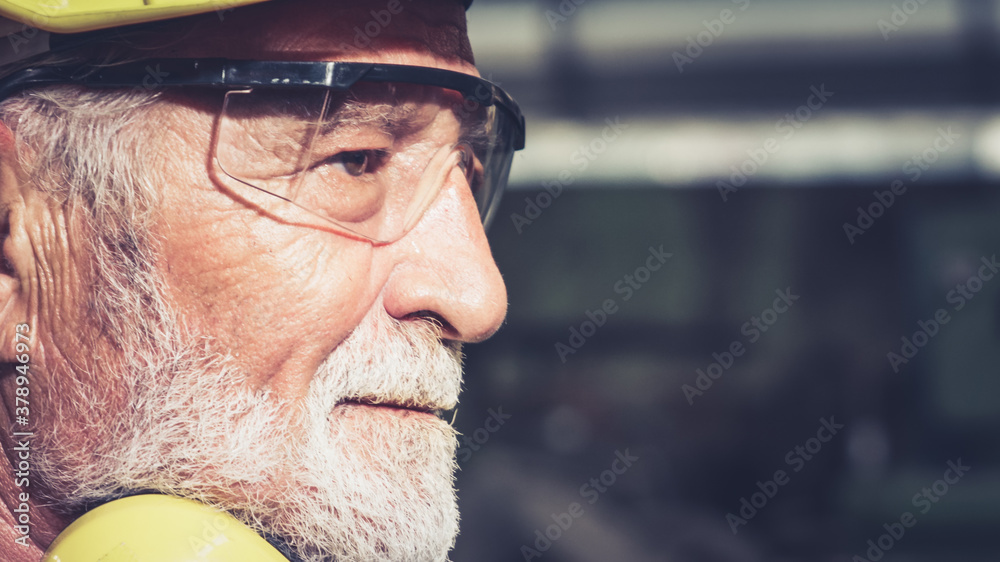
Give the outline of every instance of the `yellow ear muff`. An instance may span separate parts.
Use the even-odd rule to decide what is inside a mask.
[[[120,499],[103,505],[78,518],[58,536],[46,553],[43,562],[289,562],[277,550],[248,527],[229,514],[188,499],[162,495],[140,495]]]

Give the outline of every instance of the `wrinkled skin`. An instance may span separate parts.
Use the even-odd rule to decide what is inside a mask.
[[[456,342],[478,342],[492,335],[502,323],[507,306],[504,284],[493,261],[471,193],[457,185],[446,186],[415,228],[395,244],[380,246],[315,229],[285,224],[254,211],[220,190],[208,158],[214,111],[180,98],[149,123],[149,165],[163,171],[161,206],[155,213],[156,266],[164,275],[167,300],[192,333],[211,335],[213,345],[230,353],[247,389],[262,390],[294,412],[319,367],[366,315],[386,316],[405,322],[425,322],[429,317],[442,326],[442,338]],[[101,365],[116,365],[115,347],[106,343],[85,315],[88,266],[87,228],[80,213],[34,190],[14,158],[14,141],[7,126],[0,126],[0,199],[4,229],[3,255],[6,261],[0,276],[2,358],[0,422],[11,427],[15,409],[13,377],[15,326],[26,322],[31,328],[32,396],[57,395],[61,379],[71,373],[102,386]],[[206,56],[267,60],[359,60],[430,66],[476,74],[465,34],[465,14],[458,2],[413,0],[364,50],[347,49],[358,27],[373,19],[369,11],[385,9],[385,2],[337,2],[318,0],[268,3],[205,17],[203,30],[164,52],[163,56],[192,57]],[[35,561],[69,521],[56,510],[33,503],[31,547],[14,545],[13,514],[18,491],[11,466],[0,467],[0,553],[10,562]],[[43,404],[31,412],[40,432],[55,413]],[[12,439],[6,430],[0,437],[8,461],[13,464]],[[421,408],[448,408],[455,404],[425,404]]]

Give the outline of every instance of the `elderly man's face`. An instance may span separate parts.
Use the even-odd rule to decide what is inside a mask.
[[[152,490],[196,497],[234,511],[309,560],[445,560],[458,526],[452,481],[455,433],[431,412],[455,407],[461,382],[460,343],[484,340],[500,326],[506,310],[506,292],[489,250],[472,195],[462,182],[448,181],[418,224],[399,241],[381,247],[319,229],[286,223],[243,203],[222,187],[212,154],[213,128],[219,108],[203,96],[170,92],[138,123],[150,140],[141,147],[144,168],[152,170],[160,186],[150,232],[153,282],[134,288],[128,275],[107,275],[95,262],[115,259],[76,241],[90,234],[74,212],[29,192],[21,197],[32,225],[7,253],[25,271],[15,309],[33,321],[39,349],[34,359],[40,403],[36,422],[43,458],[38,462],[54,499],[74,507],[125,491]],[[169,56],[288,60],[376,61],[445,68],[472,73],[461,5],[445,0],[404,2],[388,23],[371,13],[385,11],[388,3],[316,1],[272,2],[229,13],[179,44]],[[355,39],[370,21],[379,23],[369,46],[359,50]],[[92,321],[103,310],[116,310],[101,327]],[[107,332],[135,337],[107,338]],[[149,319],[155,309],[165,318]]]

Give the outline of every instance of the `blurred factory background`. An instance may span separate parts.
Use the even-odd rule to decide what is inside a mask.
[[[456,561],[635,562],[821,561],[996,562],[1000,552],[1000,277],[994,257],[1000,250],[1000,2],[966,0],[698,0],[476,0],[468,16],[480,71],[515,95],[528,117],[528,147],[517,159],[509,191],[489,234],[509,291],[509,321],[492,340],[467,347],[467,386],[456,424],[466,440],[459,452],[462,531],[453,557]]]

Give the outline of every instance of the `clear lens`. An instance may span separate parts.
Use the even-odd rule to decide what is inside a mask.
[[[217,128],[215,157],[234,195],[283,220],[327,228],[380,243],[394,242],[412,229],[443,187],[457,184],[472,191],[485,224],[490,218],[512,162],[515,126],[497,107],[477,104],[450,90],[429,86],[363,83],[346,92],[315,89],[261,88],[227,92]]]

